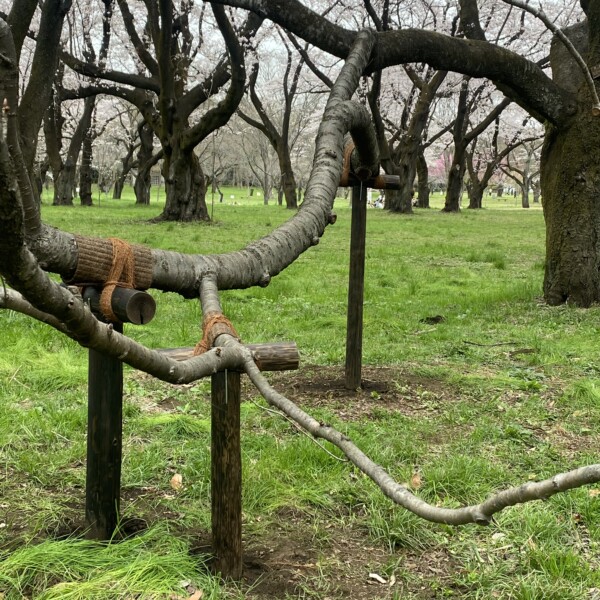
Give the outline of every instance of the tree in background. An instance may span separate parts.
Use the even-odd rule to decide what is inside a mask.
[[[163,176],[165,180],[167,200],[160,219],[187,221],[209,219],[205,201],[206,183],[203,170],[194,151],[200,142],[226,123],[236,109],[243,95],[246,76],[244,43],[255,34],[263,19],[251,14],[246,23],[234,28],[221,6],[211,6],[215,24],[227,48],[216,55],[210,48],[222,47],[215,37],[214,25],[207,34],[203,29],[208,18],[204,4],[200,13],[195,15],[193,2],[182,2],[177,8],[172,1],[147,2],[130,6],[125,0],[117,0],[120,18],[117,30],[123,43],[109,49],[107,68],[87,57],[64,52],[61,57],[70,68],[89,79],[90,83],[73,92],[80,97],[102,93],[121,98],[135,105],[160,142],[163,155]],[[221,92],[229,82],[227,92],[221,95],[218,102],[201,114],[200,110],[208,100]],[[123,62],[120,56],[124,49],[129,50],[125,64],[136,65],[136,69],[124,71],[117,67]],[[201,58],[213,65],[209,70],[198,62]],[[210,44],[205,44],[205,32],[210,38]]]
[[[283,101],[277,100],[271,94],[268,109],[260,98],[257,89],[260,62],[254,62],[248,85],[248,95],[257,117],[253,116],[242,107],[238,111],[238,115],[248,124],[260,131],[267,139],[276,153],[278,159],[280,172],[280,182],[278,186],[285,198],[287,208],[294,209],[298,207],[297,194],[297,186],[291,159],[291,151],[301,132],[300,126],[292,134],[291,124],[295,100],[303,64],[303,59],[299,60],[294,67],[293,54],[283,36],[279,35],[286,51],[286,60],[282,83]]]
[[[541,140],[529,140],[516,148],[506,156],[506,162],[502,167],[503,172],[515,182],[521,190],[522,208],[529,208],[529,195],[531,190],[535,187],[534,180],[539,177],[540,172],[539,167],[539,161],[542,144]]]

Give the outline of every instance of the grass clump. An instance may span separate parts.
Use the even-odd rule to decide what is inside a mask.
[[[165,526],[157,526],[140,535],[123,541],[104,544],[80,539],[69,539],[61,541],[48,540],[21,548],[13,552],[0,554],[0,585],[7,599],[27,596],[41,599],[106,600],[119,597],[165,598],[170,594],[181,592],[182,582],[189,581],[204,591],[203,598],[220,598],[219,587],[213,578],[199,575],[197,558],[191,557],[187,541],[173,536]]]

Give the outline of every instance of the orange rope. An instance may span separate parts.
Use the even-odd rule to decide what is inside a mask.
[[[118,318],[114,313],[111,306],[112,294],[117,286],[121,287],[130,288],[134,288],[134,273],[135,261],[133,249],[129,243],[117,238],[109,238],[112,244],[112,264],[106,281],[104,284],[100,300],[100,308],[102,313],[109,322],[120,322]]]
[[[345,146],[343,153],[343,168],[340,180],[339,187],[348,187],[349,182],[349,178],[351,166],[351,155],[355,148],[355,145],[352,141]]]
[[[202,327],[203,335],[202,340],[195,346],[193,354],[198,355],[202,354],[211,349],[216,338],[220,335],[226,333],[234,337],[239,340],[239,335],[227,317],[220,313],[208,313],[204,318]],[[222,326],[218,327],[219,323]]]

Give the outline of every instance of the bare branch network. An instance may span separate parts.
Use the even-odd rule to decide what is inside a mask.
[[[504,67],[507,51],[497,49],[484,52],[485,42],[446,38],[424,31],[374,32],[364,30],[355,35],[334,25],[324,26],[321,18],[314,27],[301,22],[307,11],[295,1],[285,3],[292,8],[277,12],[278,2],[237,1],[220,2],[257,11],[260,16],[272,18],[296,35],[314,43],[318,36],[326,50],[345,59],[344,65],[331,90],[318,132],[312,170],[301,209],[287,223],[238,252],[212,255],[189,255],[152,249],[151,287],[177,292],[188,298],[201,298],[203,314],[220,312],[219,290],[265,285],[317,242],[332,219],[333,202],[341,175],[344,138],[349,132],[357,149],[353,161],[356,171],[367,177],[377,174],[379,160],[376,139],[368,109],[352,99],[362,75],[389,65],[416,60],[477,76],[484,74],[476,59],[484,57],[485,74],[514,91],[521,103],[556,125],[572,115],[572,97],[519,56],[510,71]],[[17,59],[9,27],[3,20],[0,24],[0,84],[9,105],[8,140],[0,140],[0,271],[10,288],[0,289],[0,308],[14,310],[45,323],[85,346],[109,355],[165,381],[177,384],[190,382],[225,369],[243,370],[266,400],[315,437],[330,442],[375,483],[390,500],[427,520],[457,525],[466,523],[489,524],[494,514],[514,504],[547,498],[553,494],[600,481],[600,464],[579,468],[540,482],[532,482],[497,493],[480,504],[456,509],[433,506],[423,501],[398,482],[339,431],[322,424],[273,389],[256,367],[251,353],[231,335],[223,334],[215,342],[216,346],[202,355],[180,362],[136,342],[96,319],[83,299],[50,279],[46,272],[56,272],[69,281],[77,269],[78,249],[73,235],[43,225],[33,199],[18,137]],[[535,96],[525,89],[524,77],[529,85],[534,77],[544,92]],[[295,23],[287,16],[296,11]]]

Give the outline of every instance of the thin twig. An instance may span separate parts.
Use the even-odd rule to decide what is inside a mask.
[[[290,418],[284,413],[280,411],[269,408],[261,405],[254,400],[250,399],[249,401],[259,408],[265,411],[276,415],[283,418],[293,425],[297,430],[308,438],[312,442],[333,458],[339,461],[344,463],[348,462],[348,459],[339,457],[334,454],[326,448],[313,437],[304,429],[297,423]]]
[[[464,344],[472,345],[482,347],[489,347],[506,346],[515,345],[519,342],[513,341],[506,342],[502,342],[487,344],[474,342],[466,340],[462,340]]]
[[[597,94],[594,82],[593,77],[585,61],[569,39],[560,29],[551,22],[542,9],[536,9],[525,3],[518,0],[502,0],[506,3],[522,9],[540,19],[545,26],[559,38],[578,64],[583,73],[593,99],[592,115],[596,116],[600,116],[600,100]]]

